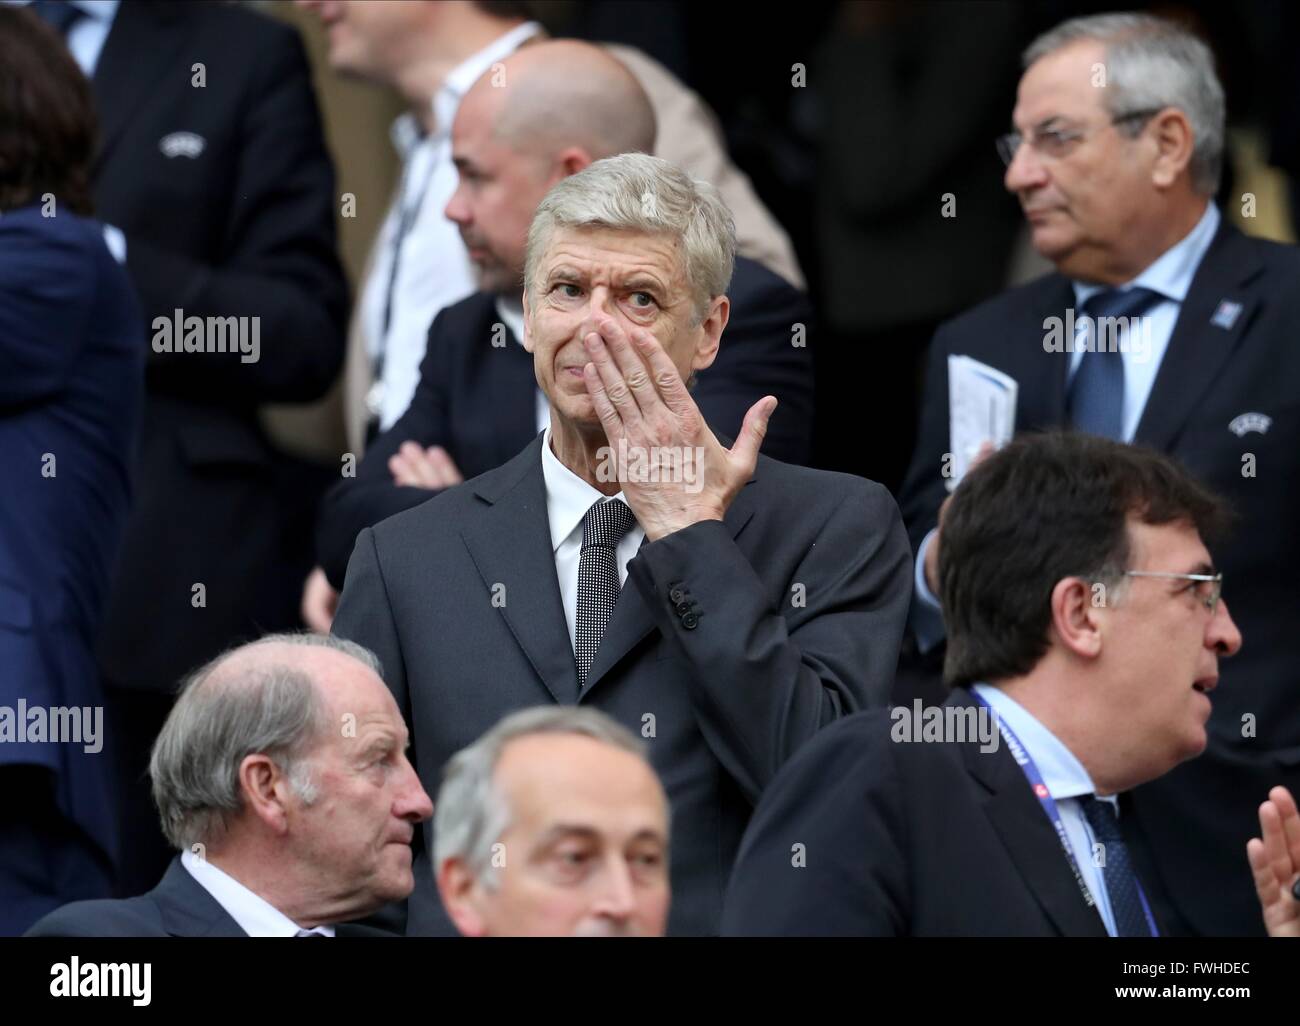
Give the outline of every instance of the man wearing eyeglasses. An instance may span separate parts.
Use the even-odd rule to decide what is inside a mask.
[[[916,586],[902,676],[914,689],[940,662],[945,631],[940,611],[941,507],[951,486],[948,357],[964,354],[1017,380],[1016,430],[1063,427],[1163,450],[1229,501],[1243,519],[1220,559],[1233,585],[1234,611],[1252,645],[1228,672],[1209,721],[1207,754],[1134,793],[1134,810],[1157,855],[1154,887],[1172,932],[1207,935],[1259,934],[1258,905],[1242,851],[1254,831],[1255,805],[1274,783],[1300,783],[1300,635],[1291,624],[1300,545],[1291,525],[1299,522],[1300,410],[1294,383],[1300,379],[1300,252],[1248,237],[1229,225],[1212,200],[1221,179],[1225,103],[1209,49],[1181,28],[1156,18],[1124,14],[1075,19],[1048,32],[1028,47],[1010,131],[996,146],[1007,165],[1005,184],[1021,201],[1035,247],[1057,271],[992,299],[941,327],[933,340],[919,442],[899,501],[916,554]],[[1135,588],[1159,588],[1160,580],[1133,580]]]
[[[946,511],[940,580],[949,633],[944,678],[954,687],[941,718],[904,707],[854,715],[824,729],[798,752],[766,790],[743,840],[726,903],[723,933],[795,935],[1151,937],[1169,930],[1153,893],[1150,860],[1127,792],[1203,752],[1222,659],[1237,654],[1243,640],[1220,593],[1222,580],[1205,545],[1225,527],[1225,509],[1215,497],[1163,455],[1072,431],[1021,436],[968,474]],[[1250,876],[1244,843],[1237,860]]]

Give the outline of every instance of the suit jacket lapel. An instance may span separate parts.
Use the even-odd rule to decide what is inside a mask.
[[[182,937],[247,937],[246,933],[212,895],[197,882],[177,857],[172,862],[162,880],[151,895],[159,908],[163,927],[168,935]]]
[[[977,741],[961,745],[968,772],[988,791],[983,807],[986,815],[1003,842],[1010,858],[1045,913],[1062,934],[1068,936],[1107,936],[1099,913],[1085,903],[1055,831],[1005,744],[1000,744],[995,752],[982,753]],[[946,704],[967,707],[977,703],[969,692],[959,688]]]
[[[1068,281],[1059,275],[1052,275],[1044,283],[1042,295],[1026,312],[1030,320],[1022,329],[1032,348],[1032,358],[1027,362],[1028,374],[1019,383],[1016,431],[1035,430],[1064,423],[1065,417],[1065,396],[1070,358],[1068,353],[1048,352],[1043,346],[1048,330],[1047,325],[1050,318],[1064,318],[1067,309],[1074,306],[1074,292]]]
[[[1174,328],[1136,432],[1134,441],[1167,451],[1216,380],[1257,310],[1260,296],[1245,291],[1245,284],[1263,268],[1240,232],[1225,223],[1220,228],[1196,272]],[[1214,319],[1224,301],[1240,305],[1229,328],[1214,323]]]
[[[577,694],[577,671],[557,578],[549,526],[540,448],[543,436],[539,435],[527,448],[508,463],[471,485],[483,505],[479,516],[460,532],[489,595],[501,594],[502,600],[497,609],[544,685],[557,702],[571,703]]]
[[[600,645],[596,653],[580,700],[591,694],[595,686],[655,628],[654,618],[638,587],[624,583]],[[737,537],[754,513],[750,488],[758,472],[733,501],[724,519],[733,537]],[[730,440],[720,439],[724,445],[731,445]]]
[[[139,2],[120,4],[96,67],[92,82],[100,124],[100,143],[96,163],[97,168],[102,166],[112,148],[143,101],[152,92],[158,78],[174,59],[187,30],[186,22],[179,17],[178,4]]]

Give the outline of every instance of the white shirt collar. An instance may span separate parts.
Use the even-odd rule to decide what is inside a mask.
[[[1095,787],[1087,771],[1077,758],[1045,725],[999,688],[979,682],[972,688],[1010,728],[1033,761],[1052,798],[1057,800],[1094,794]]]
[[[182,864],[196,881],[208,892],[250,937],[294,937],[303,932],[317,933],[332,938],[335,934],[333,925],[322,925],[306,931],[260,896],[211,863],[187,850],[180,855]]]
[[[524,341],[524,314],[521,301],[515,296],[498,295],[495,302],[495,310],[498,316],[514,336],[518,344],[522,346]]]
[[[553,452],[551,446],[552,431],[548,425],[543,437],[542,448],[542,466],[546,493],[549,524],[554,552],[573,531],[580,528],[591,505],[607,497],[564,465]],[[622,491],[613,497],[626,502]]]
[[[1219,228],[1221,215],[1211,200],[1199,221],[1185,237],[1160,256],[1132,281],[1120,288],[1139,287],[1152,289],[1168,299],[1181,303],[1185,300],[1195,273]],[[1089,298],[1108,287],[1076,280],[1073,284],[1078,308]]]

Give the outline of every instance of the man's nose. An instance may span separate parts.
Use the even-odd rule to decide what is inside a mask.
[[[1240,649],[1243,642],[1242,636],[1231,616],[1225,601],[1220,598],[1207,635],[1208,645],[1224,656],[1234,656]]]
[[[593,914],[621,921],[630,917],[635,909],[635,887],[630,869],[625,859],[620,855],[611,855],[605,872],[601,874],[600,891],[592,910]]]
[[[468,207],[463,198],[463,189],[459,185],[448,202],[444,212],[444,216],[458,225],[463,225],[469,222],[469,212]]]
[[[429,796],[423,787],[416,772],[409,762],[404,760],[403,778],[400,784],[394,804],[394,812],[398,817],[414,822],[421,822],[432,817],[433,805]]]
[[[1032,147],[1022,140],[1013,156],[1004,176],[1004,185],[1009,192],[1016,193],[1047,184],[1048,179],[1046,168]]]

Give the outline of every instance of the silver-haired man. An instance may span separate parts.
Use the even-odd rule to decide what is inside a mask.
[[[458,930],[465,936],[661,936],[665,930],[669,905],[669,813],[667,799],[638,737],[596,709],[539,707],[512,714],[450,760],[436,802],[434,862],[441,899]]]
[[[128,900],[79,902],[64,906],[31,928],[30,936],[251,936],[309,937],[379,933],[348,923],[410,893],[413,887],[410,842],[416,826],[432,814],[430,801],[406,756],[407,731],[373,654],[355,643],[325,635],[271,635],[218,657],[189,677],[155,744],[149,769],[165,835],[180,852],[155,890]]]
[[[910,559],[895,503],[882,487],[857,478],[790,466],[758,455],[774,398],[757,393],[734,445],[710,431],[686,384],[693,373],[711,365],[724,339],[734,244],[731,216],[712,188],[653,156],[624,154],[596,162],[553,186],[534,215],[526,252],[525,343],[549,405],[549,427],[511,461],[359,534],[333,630],[375,649],[412,730],[416,762],[428,788],[451,756],[512,710],[544,703],[593,705],[642,737],[673,807],[671,933],[715,933],[732,859],[757,796],[784,760],[821,727],[847,713],[887,700],[910,589]],[[411,933],[452,933],[428,868],[418,868],[405,928]],[[437,843],[429,826],[418,858],[425,862]]]

